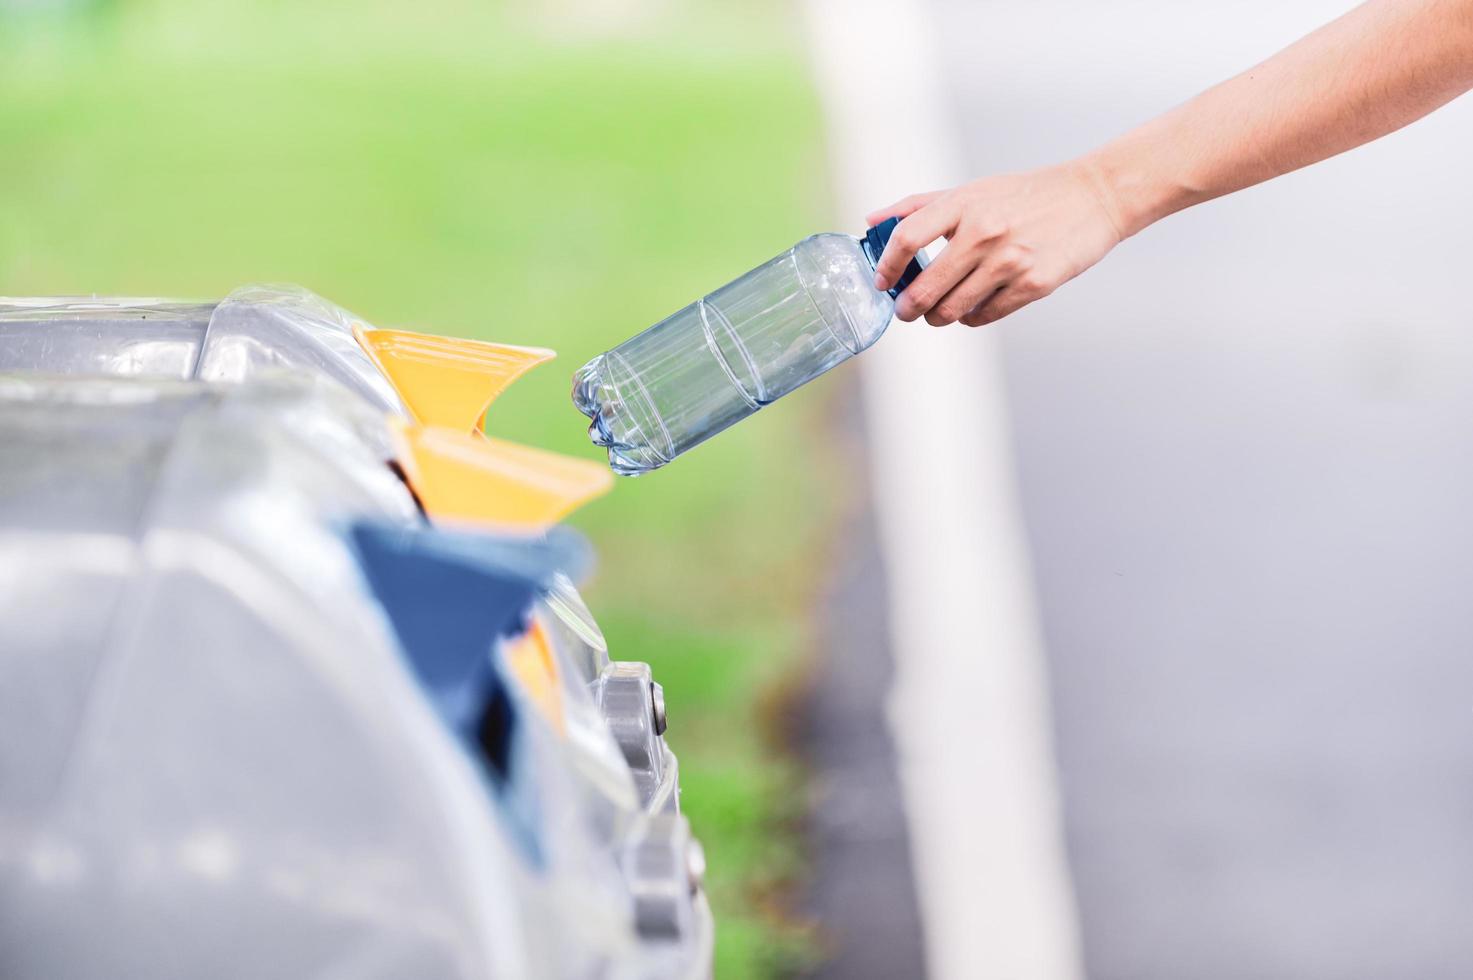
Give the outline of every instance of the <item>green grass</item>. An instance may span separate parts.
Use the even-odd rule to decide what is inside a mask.
[[[297,281],[382,325],[554,347],[563,359],[528,376],[492,410],[491,431],[593,459],[566,391],[576,365],[813,231],[820,223],[816,113],[784,7],[659,7],[675,18],[599,34],[528,14],[537,4],[277,2],[240,5],[161,0],[103,5],[81,15],[0,19],[0,293],[218,296],[248,281]],[[798,774],[761,733],[763,700],[801,655],[814,552],[826,510],[811,421],[824,392],[816,385],[659,473],[620,485],[574,520],[597,544],[603,566],[586,592],[618,658],[649,660],[668,691],[672,742],[681,757],[686,809],[708,848],[721,978],[780,974],[808,954],[799,934],[779,925],[770,900],[800,867],[792,829]]]

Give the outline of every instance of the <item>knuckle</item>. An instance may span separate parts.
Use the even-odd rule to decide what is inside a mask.
[[[931,308],[939,297],[934,295],[935,290],[922,280],[914,283],[904,291],[909,298],[909,305],[916,310],[927,310]]]
[[[927,318],[933,325],[938,325],[956,322],[965,310],[958,308],[962,305],[957,302],[948,300],[941,303],[932,309]]]
[[[982,264],[988,276],[995,280],[1005,281],[1014,278],[1017,271],[1013,259],[1002,250],[993,250],[986,254]]]
[[[995,216],[985,216],[975,222],[973,233],[979,240],[986,242],[994,242],[1006,238],[1010,232],[1008,224],[1003,220]]]
[[[994,261],[996,268],[1007,277],[1025,271],[1025,255],[1019,247],[1007,244],[997,251]]]
[[[954,242],[958,247],[958,249],[974,261],[980,259],[987,252],[989,242],[984,236],[978,235],[974,230],[964,230],[954,240],[948,240],[948,249]]]
[[[1015,284],[1020,292],[1032,297],[1040,297],[1046,295],[1052,288],[1046,277],[1035,272],[1030,272],[1016,279]]]

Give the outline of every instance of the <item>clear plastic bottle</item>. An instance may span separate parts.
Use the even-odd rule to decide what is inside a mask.
[[[863,238],[831,233],[815,235],[584,365],[573,377],[573,403],[593,421],[588,429],[594,444],[607,447],[611,469],[625,476],[651,471],[872,345],[894,317],[895,298],[922,271],[924,260],[912,261],[894,288],[885,292],[874,287],[875,265],[898,220],[892,218],[869,230]]]

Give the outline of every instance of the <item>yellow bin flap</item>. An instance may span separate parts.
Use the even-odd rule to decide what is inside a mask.
[[[500,344],[387,329],[364,329],[355,325],[354,336],[392,385],[420,425],[440,426],[465,432],[479,428],[489,405],[525,371],[556,356],[553,350]]]
[[[560,734],[565,732],[557,665],[547,633],[540,623],[534,622],[529,631],[505,645],[504,654],[512,673],[528,697]]]
[[[480,434],[436,427],[399,426],[398,431],[402,445],[399,457],[408,479],[428,514],[434,519],[526,528],[543,528],[560,520],[585,502],[608,491],[614,482],[611,472],[601,464],[520,445]]]

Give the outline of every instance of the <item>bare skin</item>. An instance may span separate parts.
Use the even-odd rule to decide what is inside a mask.
[[[1118,243],[1170,214],[1331,157],[1399,129],[1473,88],[1473,0],[1371,0],[1258,65],[1074,161],[1024,173],[985,177],[949,190],[912,195],[867,216],[870,225],[892,216],[903,217],[877,266],[876,286],[889,289],[917,251],[941,236],[949,242],[936,260],[901,294],[896,310],[900,320],[978,326],[995,321],[1045,296],[1098,262]]]

